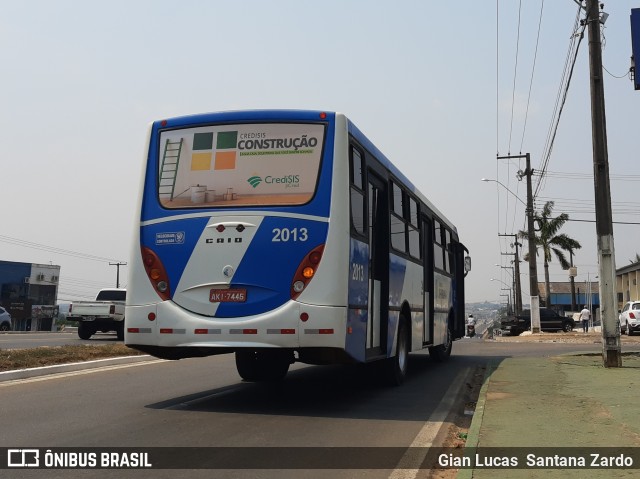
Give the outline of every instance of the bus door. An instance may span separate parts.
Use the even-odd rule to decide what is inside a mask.
[[[433,314],[434,266],[433,259],[433,229],[432,222],[424,216],[422,221],[423,241],[424,275],[424,322],[425,320],[423,344],[431,344],[433,341],[433,331],[434,327]]]
[[[465,253],[467,250],[463,244],[456,241],[453,244],[454,260],[453,273],[454,271],[455,294],[455,323],[453,327],[454,338],[464,337],[466,333],[465,295],[465,283],[464,279],[466,275],[465,264]]]
[[[386,354],[388,319],[389,275],[389,199],[387,185],[383,180],[376,176],[370,171],[368,177],[368,221],[370,246],[369,251],[369,298],[367,328],[366,357],[370,358]]]

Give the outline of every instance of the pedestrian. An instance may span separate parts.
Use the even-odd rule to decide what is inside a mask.
[[[582,321],[583,331],[583,332],[587,333],[588,331],[589,325],[589,321],[591,316],[591,312],[587,307],[586,304],[580,314],[580,320]]]

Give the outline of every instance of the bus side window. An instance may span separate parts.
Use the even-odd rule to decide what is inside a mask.
[[[442,228],[440,224],[437,220],[433,220],[433,229],[434,233],[433,237],[434,255],[434,267],[440,270],[444,270],[444,253],[442,243]]]
[[[409,198],[409,219],[408,230],[409,250],[409,254],[416,259],[421,259],[420,234],[420,229],[418,217],[418,207],[417,202],[413,198]]]
[[[451,240],[451,233],[447,228],[444,231],[445,235],[444,256],[445,263],[444,270],[449,273],[452,273],[452,267],[453,263],[452,259],[453,251],[453,246]]]
[[[365,219],[365,204],[363,186],[363,171],[364,173],[362,157],[361,153],[355,148],[351,146],[350,177],[351,181],[350,192],[350,212],[352,233],[363,236],[366,236]]]
[[[363,190],[363,178],[362,157],[361,153],[355,148],[353,146],[351,149],[352,154],[351,159],[351,182],[353,186],[362,192]]]
[[[392,187],[393,203],[390,217],[391,223],[391,228],[390,232],[391,236],[391,244],[394,249],[400,252],[405,253],[407,250],[406,240],[407,236],[403,207],[403,191],[395,182],[391,182]]]

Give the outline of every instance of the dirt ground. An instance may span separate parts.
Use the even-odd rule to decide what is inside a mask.
[[[602,342],[602,333],[598,331],[591,331],[584,333],[580,328],[568,333],[562,332],[542,332],[534,334],[527,331],[518,336],[497,336],[493,339],[497,341],[520,342],[547,342],[570,343],[582,343],[589,344]],[[627,335],[621,335],[621,344],[640,344],[640,335],[629,336]]]

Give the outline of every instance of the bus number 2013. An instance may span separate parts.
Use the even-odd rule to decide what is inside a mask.
[[[274,228],[272,231],[273,235],[272,242],[280,242],[299,241],[304,242],[308,240],[308,232],[307,228]]]
[[[365,280],[364,275],[364,265],[356,263],[352,263],[352,280],[355,281],[363,281]]]

